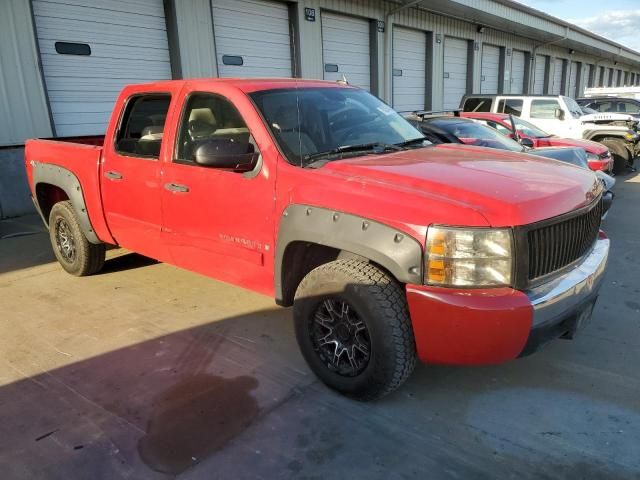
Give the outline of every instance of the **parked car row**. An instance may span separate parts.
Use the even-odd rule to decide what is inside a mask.
[[[527,121],[542,130],[558,136],[570,139],[582,139],[594,141],[607,147],[614,159],[614,172],[619,173],[633,166],[634,159],[640,152],[640,135],[638,131],[639,120],[632,116],[620,113],[599,113],[585,114],[576,101],[563,95],[468,95],[463,97],[460,106],[462,111],[472,113],[499,113],[510,114]]]

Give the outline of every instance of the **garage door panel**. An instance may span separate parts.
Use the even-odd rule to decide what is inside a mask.
[[[496,46],[486,44],[482,47],[481,70],[481,93],[494,94],[498,93],[499,87],[500,57],[500,48]]]
[[[233,0],[212,0],[213,23],[217,57],[218,73],[220,77],[292,77],[291,41],[289,26],[288,8],[286,3],[266,0],[255,0],[240,2]],[[225,65],[223,59],[225,55],[242,57],[243,65]]]
[[[121,90],[126,84],[147,82],[172,78],[163,5],[163,0],[136,0],[131,2],[100,0],[67,0],[63,3],[50,0],[33,0],[33,11],[45,82],[57,135],[103,134],[114,103]],[[92,50],[90,56],[64,55],[55,52],[56,41],[87,43]]]
[[[524,52],[517,50],[512,50],[511,87],[511,93],[516,94],[522,94],[524,91],[525,67],[526,56]]]
[[[450,37],[445,37],[444,44],[444,98],[443,107],[446,109],[454,109],[458,108],[462,96],[466,93],[468,65],[468,42],[467,40]]]
[[[569,90],[568,95],[574,98],[576,97],[577,77],[579,67],[577,62],[571,62],[570,65],[571,69],[569,77]]]
[[[426,92],[426,32],[398,27],[394,27],[393,34],[393,70],[401,75],[394,74],[392,78],[393,94],[393,107],[399,111],[410,111],[424,109]]]
[[[555,65],[554,71],[552,89],[551,94],[560,94],[561,90],[562,83],[563,65],[563,60],[556,58],[554,61],[554,67]]]
[[[544,82],[546,70],[546,57],[541,55],[536,55],[535,64],[534,89],[533,94],[544,94]]]
[[[321,16],[323,65],[338,65],[338,72],[330,72],[324,71],[324,80],[339,80],[345,75],[349,83],[369,90],[371,79],[371,68],[369,32],[370,28],[367,20],[323,11]]]

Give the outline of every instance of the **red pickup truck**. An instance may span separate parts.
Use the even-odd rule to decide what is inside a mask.
[[[126,87],[117,100],[105,137],[72,141],[30,140],[26,144],[25,161],[34,203],[48,226],[54,253],[65,271],[78,276],[98,273],[105,260],[105,245],[114,245],[271,296],[282,306],[292,306],[299,347],[312,370],[330,387],[358,399],[374,399],[397,388],[409,376],[418,358],[424,362],[465,365],[498,364],[530,353],[552,338],[571,337],[590,316],[607,264],[609,241],[600,230],[602,187],[591,172],[538,157],[460,145],[430,145],[421,133],[383,102],[362,89],[323,81],[210,79],[164,82]]]

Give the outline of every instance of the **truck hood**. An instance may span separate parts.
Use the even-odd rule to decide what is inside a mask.
[[[579,147],[590,153],[599,155],[607,151],[607,147],[603,146],[603,145],[593,141],[580,139],[574,139],[552,136],[539,139],[539,144],[560,147]]]
[[[566,213],[590,203],[601,193],[602,185],[590,171],[557,161],[530,155],[456,144],[443,144],[434,146],[381,155],[374,155],[331,162],[321,168],[328,174],[344,176],[351,181],[385,187],[391,196],[394,189],[413,194],[416,202],[422,202],[427,213],[429,209],[429,198],[438,197],[438,200],[463,205],[474,210],[484,217],[491,226],[511,226],[528,224]],[[451,220],[453,224],[466,225],[460,218]]]
[[[593,114],[581,115],[580,120],[585,123],[600,123],[608,121],[614,122],[615,121],[626,121],[635,122],[638,120],[632,116],[627,114],[615,113],[597,113]]]

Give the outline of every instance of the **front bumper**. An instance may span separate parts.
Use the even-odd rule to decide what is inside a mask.
[[[533,352],[549,340],[573,332],[578,316],[595,301],[605,273],[609,248],[609,240],[603,237],[597,240],[593,249],[581,262],[569,272],[551,281],[527,291],[521,291],[508,288],[478,289],[455,289],[417,285],[407,285],[407,298],[413,326],[418,356],[423,362],[446,364],[469,365],[498,364]]]

